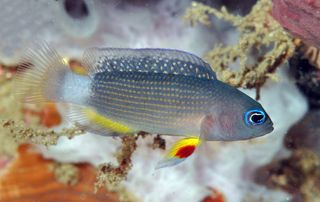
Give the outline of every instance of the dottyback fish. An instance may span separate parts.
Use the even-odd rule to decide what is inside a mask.
[[[32,62],[33,67],[21,73],[18,82],[19,91],[27,102],[37,103],[42,102],[57,102],[68,103],[71,107],[68,116],[76,125],[85,130],[102,135],[128,135],[143,131],[154,134],[185,136],[182,140],[175,143],[163,160],[158,164],[158,168],[177,164],[191,155],[202,141],[227,141],[244,140],[264,135],[273,131],[273,123],[261,105],[253,99],[235,88],[218,80],[214,72],[209,65],[200,58],[192,54],[178,50],[164,49],[145,49],[97,48],[86,49],[81,62],[89,74],[80,75],[73,72],[56,51],[47,45],[38,45],[26,52],[26,59]]]

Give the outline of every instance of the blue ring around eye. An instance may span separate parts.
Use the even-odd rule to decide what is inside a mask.
[[[247,111],[244,116],[244,118],[246,125],[250,126],[251,124],[251,126],[254,125],[260,125],[264,123],[266,118],[266,115],[264,111],[257,109],[253,109],[248,111]],[[264,117],[260,120],[259,121],[258,123],[257,123],[253,121],[252,121],[250,116],[255,113],[256,113],[263,115],[262,116]]]

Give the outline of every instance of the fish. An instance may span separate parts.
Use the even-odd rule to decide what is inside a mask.
[[[25,102],[34,103],[54,102],[67,104],[71,107],[67,114],[68,118],[77,126],[92,133],[108,136],[131,135],[142,131],[154,134],[181,136],[181,140],[177,141],[155,168],[161,168],[177,165],[192,155],[203,141],[232,141],[245,140],[265,135],[273,131],[273,123],[261,104],[236,88],[218,80],[210,65],[196,55],[179,50],[171,49],[153,49],[149,48],[141,49],[119,48],[90,48],[85,50],[81,60],[87,74],[77,74],[70,69],[61,55],[48,44],[38,44],[26,51],[24,61],[31,61],[33,66],[18,73],[16,92],[23,97]]]

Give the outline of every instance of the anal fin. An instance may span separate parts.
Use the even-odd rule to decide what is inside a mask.
[[[129,127],[100,114],[93,109],[92,108],[84,107],[76,105],[71,105],[69,110],[68,117],[75,125],[84,130],[95,134],[109,136],[113,136],[121,134],[126,134],[133,133],[133,132]]]
[[[170,148],[169,152],[165,155],[164,159],[160,161],[156,167],[156,169],[173,166],[179,164],[193,154],[197,147],[198,146],[200,145],[201,141],[199,137],[189,137],[182,139],[177,142]]]

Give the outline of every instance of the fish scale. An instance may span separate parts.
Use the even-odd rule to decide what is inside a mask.
[[[138,124],[141,130],[146,130],[152,128],[153,132],[168,134],[168,131],[177,134],[193,134],[200,131],[199,118],[204,116],[210,105],[210,99],[213,103],[213,96],[214,90],[209,86],[213,80],[192,78],[184,76],[175,76],[164,74],[151,74],[139,72],[132,73],[124,72],[105,72],[96,74],[94,78],[94,83],[92,86],[92,95],[90,101],[90,105],[94,106],[101,113],[117,121],[134,128],[137,128],[136,117],[152,118],[147,124],[142,121]],[[176,130],[179,126],[183,126],[189,124],[184,130]],[[123,88],[114,88],[114,86],[122,86]],[[135,116],[128,116],[128,113]],[[190,125],[190,120],[194,123]]]

